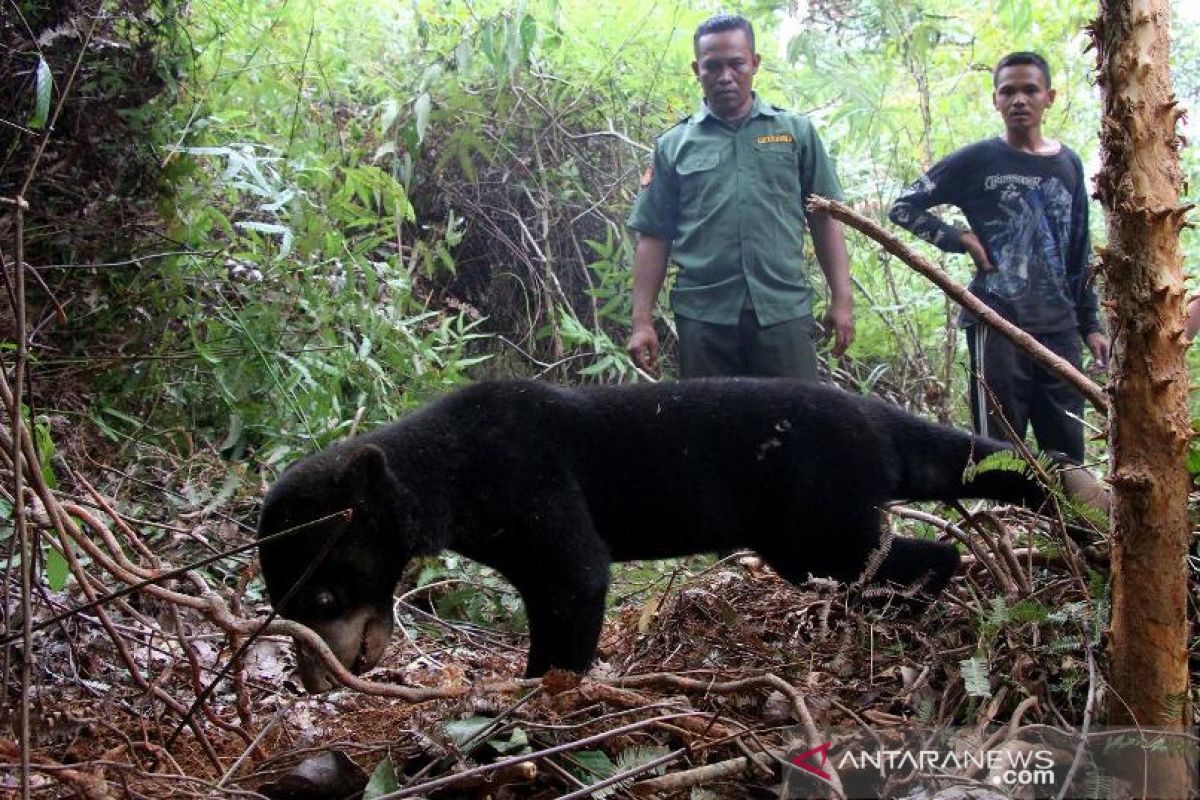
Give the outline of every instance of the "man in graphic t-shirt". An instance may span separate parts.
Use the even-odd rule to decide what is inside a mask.
[[[1106,366],[1109,346],[1098,320],[1097,299],[1090,282],[1087,190],[1080,158],[1065,145],[1042,136],[1042,117],[1055,99],[1047,61],[1035,53],[1019,52],[1002,57],[993,72],[993,103],[1006,125],[1003,135],[971,144],[943,159],[911,185],[890,209],[890,219],[947,252],[969,253],[977,270],[969,289],[1000,314],[1078,368],[1081,364],[1081,342],[1086,342],[1098,366]],[[1084,454],[1083,399],[1079,392],[1001,336],[964,312],[959,322],[966,329],[973,381],[971,408],[977,432],[1005,439],[1007,425],[1022,439],[1030,423],[1040,448],[1060,451],[1082,463]],[[957,205],[966,217],[970,230],[955,228],[927,210],[938,205]]]

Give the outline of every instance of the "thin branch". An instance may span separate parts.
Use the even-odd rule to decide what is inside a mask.
[[[815,195],[808,200],[809,211],[825,212],[877,242],[886,250],[929,280],[978,319],[1010,340],[1015,345],[1076,388],[1104,415],[1108,415],[1108,404],[1102,388],[1067,361],[1043,346],[1032,336],[1006,320],[963,286],[952,279],[942,270],[914,251],[873,220],[859,214],[843,203]]]

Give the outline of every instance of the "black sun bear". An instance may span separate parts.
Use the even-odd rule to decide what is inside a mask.
[[[889,501],[988,498],[1036,507],[1047,497],[1039,481],[1013,470],[984,470],[965,480],[964,469],[1009,445],[921,419],[893,405],[826,387],[783,380],[715,379],[675,383],[569,389],[538,382],[481,383],[459,390],[396,422],[324,449],[288,467],[266,496],[258,535],[264,537],[350,509],[350,523],[323,523],[260,545],[260,559],[268,594],[282,615],[318,631],[344,666],[357,673],[375,666],[392,632],[392,595],[407,561],[448,548],[500,571],[521,595],[528,612],[530,642],[526,676],[540,676],[553,666],[583,673],[595,657],[612,562],[752,548],[788,581],[802,582],[812,575],[853,582],[881,541],[880,505]],[[895,537],[873,580],[922,588],[929,597],[941,592],[960,564],[954,546],[936,542]],[[300,652],[301,679],[311,692],[331,688],[331,679],[315,659]],[[310,574],[281,609],[278,605],[307,570]]]

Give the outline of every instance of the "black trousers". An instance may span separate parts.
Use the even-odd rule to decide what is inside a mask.
[[[1084,435],[1082,421],[1085,399],[1076,389],[1013,345],[1008,339],[980,323],[965,328],[972,374],[970,398],[973,423],[977,433],[999,439],[1006,439],[1008,433],[1002,419],[1022,441],[1030,424],[1039,447],[1043,450],[1056,450],[1081,463],[1084,459]],[[1079,368],[1081,364],[1082,342],[1077,330],[1069,330],[1031,335],[1050,350]],[[987,405],[987,415],[981,420],[980,405]]]
[[[818,330],[811,315],[769,326],[761,326],[753,309],[744,309],[736,326],[719,325],[677,316],[676,325],[679,342],[681,378],[749,376],[795,378],[814,382],[818,380],[817,359],[814,341]]]

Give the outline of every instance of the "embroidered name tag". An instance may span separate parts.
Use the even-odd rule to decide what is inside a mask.
[[[776,134],[772,135],[765,135],[757,138],[757,143],[761,144],[784,143],[792,143],[794,140],[792,135],[788,134]]]

